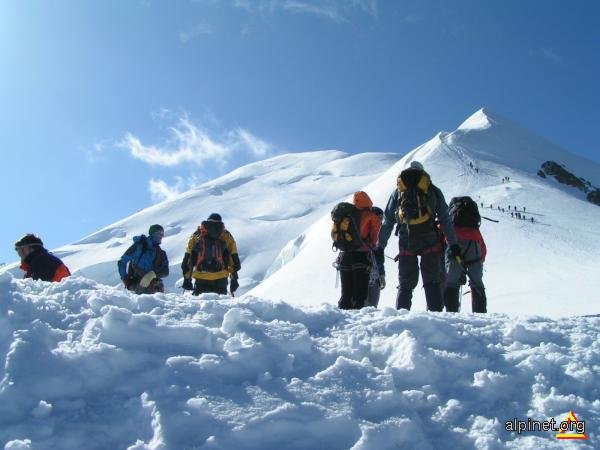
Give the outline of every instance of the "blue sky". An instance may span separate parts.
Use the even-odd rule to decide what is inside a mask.
[[[404,154],[442,130],[451,131],[476,110],[484,106],[515,121],[575,153],[599,162],[600,153],[596,135],[600,117],[600,3],[593,1],[513,0],[497,1],[289,0],[67,1],[7,0],[0,2],[0,119],[1,179],[5,210],[0,262],[14,261],[13,241],[29,230],[40,234],[49,248],[69,243],[169,196],[251,161],[281,153],[334,148],[348,152],[389,151]]]

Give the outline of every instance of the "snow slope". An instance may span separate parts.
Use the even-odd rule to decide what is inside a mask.
[[[555,320],[539,317],[520,319],[498,314],[474,315],[396,311],[392,308],[340,311],[334,305],[299,306],[247,296],[238,300],[207,293],[199,297],[176,294],[137,295],[76,276],[55,284],[15,279],[8,272],[0,275],[0,374],[0,449],[113,449],[332,449],[591,449],[600,447],[599,423],[600,316]],[[516,419],[555,420],[557,426],[572,411],[584,424],[587,441],[557,441],[555,432],[507,432],[504,425]]]
[[[395,186],[397,174],[413,160],[422,162],[435,184],[441,188],[448,202],[452,196],[469,195],[484,206],[480,213],[501,222],[483,221],[481,229],[488,246],[484,277],[488,298],[488,311],[515,314],[542,314],[554,317],[599,313],[600,301],[600,241],[597,237],[600,220],[600,208],[586,201],[580,191],[561,185],[553,179],[541,179],[536,174],[542,163],[550,159],[565,164],[569,170],[600,187],[600,165],[572,154],[507,120],[482,109],[469,118],[453,133],[440,133],[428,142],[407,154],[381,176],[360,188],[369,193],[376,205],[384,207]],[[249,293],[263,298],[280,299],[297,304],[334,303],[339,296],[335,271],[330,267],[336,255],[330,251],[330,218],[325,214],[307,231],[294,259]],[[391,259],[397,254],[397,240],[392,236],[386,249],[387,288],[382,292],[380,306],[395,306],[397,268]],[[413,310],[425,310],[424,294],[420,285],[415,291]],[[510,217],[509,207],[518,206],[528,219],[534,217],[534,223]],[[469,295],[463,298],[463,310],[470,311]],[[502,182],[504,177],[509,177],[511,182]],[[506,209],[504,213],[498,210],[498,206]]]
[[[287,155],[248,165],[172,200],[151,207],[57,251],[76,274],[60,283],[16,279],[22,275],[13,264],[0,272],[0,449],[153,449],[459,449],[600,449],[596,423],[600,420],[600,318],[598,308],[600,250],[597,236],[600,208],[584,201],[580,192],[535,175],[540,164],[550,158],[599,186],[600,166],[578,158],[507,120],[481,109],[452,133],[441,133],[405,156],[377,153],[349,156],[336,150]],[[394,186],[396,176],[413,158],[422,162],[447,196],[468,194],[493,207],[481,212],[501,222],[482,224],[489,250],[485,276],[491,314],[481,315],[419,312],[425,307],[420,287],[416,292],[412,312],[394,310],[396,267],[388,260],[388,283],[378,309],[339,311],[329,235],[331,206],[361,188],[383,207]],[[202,219],[219,211],[238,241],[243,265],[241,296],[234,299],[209,293],[195,298],[178,290],[180,260],[188,237]],[[116,277],[116,261],[136,235],[153,223],[162,223],[167,230],[164,245],[170,257],[172,273],[167,282],[169,293],[137,296],[125,291]],[[571,410],[586,427],[587,440],[556,440],[556,431],[507,432],[506,423],[516,420],[564,421]],[[534,223],[517,220],[495,207],[525,206]],[[396,255],[393,237],[385,253]]]
[[[172,271],[166,283],[168,292],[177,292],[181,283],[180,263],[189,236],[210,213],[219,212],[237,241],[243,265],[239,295],[249,292],[257,297],[303,304],[337,303],[336,271],[330,266],[336,256],[331,250],[329,213],[334,203],[350,199],[353,191],[366,190],[377,205],[384,207],[394,187],[397,174],[414,159],[424,163],[433,180],[443,191],[447,200],[456,195],[469,195],[485,205],[481,213],[501,222],[483,222],[482,229],[489,251],[484,277],[489,301],[489,311],[513,314],[544,314],[554,317],[597,313],[600,297],[600,241],[597,237],[600,208],[586,201],[579,190],[559,184],[554,178],[543,179],[536,175],[541,163],[551,160],[564,164],[568,170],[600,187],[600,165],[572,154],[503,117],[483,109],[476,112],[452,133],[442,132],[404,156],[387,153],[367,153],[350,156],[334,150],[283,155],[242,167],[222,177],[204,184],[172,200],[150,207],[105,228],[75,243],[55,250],[76,274],[110,285],[119,284],[115,263],[129,245],[134,235],[146,232],[150,224],[161,223],[167,228],[163,245],[169,256]],[[391,259],[387,259],[387,287],[382,293],[381,306],[395,305],[397,269]],[[510,218],[509,206],[527,207],[526,218],[534,217],[535,223]],[[414,310],[424,310],[423,290],[420,285],[415,291]],[[392,236],[385,253],[392,259],[397,253],[397,242]],[[1,268],[20,277],[21,271],[13,265]],[[470,311],[469,295],[463,297],[464,310]],[[510,176],[510,183],[501,181]]]
[[[214,212],[220,213],[228,229],[234,234],[239,250],[243,268],[240,274],[240,294],[259,283],[267,275],[285,263],[285,258],[294,256],[279,254],[292,236],[297,236],[324,214],[340,199],[352,193],[357,187],[368,183],[397,160],[397,154],[369,153],[350,156],[340,151],[321,151],[283,155],[242,167],[218,179],[205,183],[173,200],[154,205],[103,229],[73,244],[59,248],[53,253],[62,258],[75,275],[81,275],[106,284],[120,285],[116,262],[132,242],[132,236],[146,232],[151,224],[158,223],[165,227],[165,236],[162,246],[168,254],[171,272],[165,284],[168,291],[176,291],[182,276],[180,266],[188,239],[202,221]],[[17,276],[23,273],[13,265],[7,267]]]
[[[349,199],[354,191],[362,189],[369,193],[376,205],[384,207],[394,186],[397,174],[414,159],[421,161],[449,201],[452,196],[469,195],[485,205],[481,213],[501,222],[483,222],[482,229],[489,251],[484,277],[489,301],[489,311],[513,314],[544,314],[554,317],[598,313],[600,286],[600,242],[597,238],[600,208],[586,201],[580,191],[560,184],[552,178],[543,179],[535,175],[543,162],[553,160],[563,164],[572,172],[600,187],[600,165],[569,153],[507,119],[483,109],[476,112],[452,133],[441,133],[403,157],[387,153],[368,153],[350,156],[338,151],[328,151],[288,154],[245,166],[186,193],[177,198],[141,211],[56,252],[76,274],[110,285],[119,284],[115,262],[130,244],[133,236],[145,232],[151,223],[162,223],[167,230],[163,245],[169,256],[172,272],[166,283],[168,292],[176,292],[181,281],[180,263],[187,240],[198,224],[212,212],[219,212],[237,240],[242,262],[240,295],[246,292],[265,299],[280,299],[298,304],[336,303],[339,293],[336,283],[336,271],[330,266],[336,255],[331,251],[329,211],[336,202]],[[388,287],[382,292],[381,306],[395,305],[397,269],[391,259],[397,254],[396,240],[392,237],[386,250]],[[525,217],[535,219],[534,223],[509,217],[508,206],[526,208]],[[418,286],[413,303],[415,310],[424,310],[423,290]],[[13,265],[7,268],[18,277],[20,270]],[[470,310],[469,297],[464,296],[465,310]],[[510,177],[510,182],[502,182],[504,177]]]

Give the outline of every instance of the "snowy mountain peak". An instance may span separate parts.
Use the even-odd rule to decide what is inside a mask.
[[[558,161],[579,177],[583,176],[595,186],[600,172],[598,164],[584,159],[565,150],[510,120],[481,108],[470,117],[456,130],[449,133],[441,132],[400,159],[383,174],[361,189],[368,193],[376,206],[385,207],[395,186],[397,174],[414,160],[420,161],[449,202],[452,197],[468,195],[477,201],[483,215],[498,222],[483,221],[481,229],[488,245],[484,279],[489,297],[489,311],[517,314],[546,314],[558,317],[567,315],[593,313],[597,309],[588,301],[600,287],[600,281],[589,278],[589,269],[573,269],[583,265],[590,267],[600,264],[600,242],[591,238],[600,218],[600,208],[586,201],[582,191],[536,175],[546,160]],[[335,256],[331,251],[329,232],[331,218],[326,213],[280,256],[284,264],[249,293],[254,296],[300,304],[336,301],[339,296],[336,273],[330,266]],[[386,249],[386,272],[389,284],[397,281],[398,268],[393,259],[397,252],[397,241],[391,238]],[[382,290],[380,305],[395,305],[396,288]],[[413,309],[424,309],[423,290],[418,288],[414,292]],[[568,309],[564,307],[565,298],[578,306]],[[572,298],[573,286],[577,286],[578,298]],[[568,266],[572,271],[562,270]]]
[[[495,114],[491,113],[488,109],[484,108],[481,108],[464,121],[458,128],[458,130],[479,130],[486,129],[497,123],[497,119],[494,118]]]
[[[517,314],[548,314],[554,316],[593,313],[596,307],[589,300],[600,288],[600,280],[587,274],[600,264],[600,242],[594,238],[600,217],[600,208],[586,201],[585,193],[550,176],[544,178],[537,174],[550,160],[576,178],[583,178],[592,187],[600,186],[600,166],[565,150],[510,120],[482,108],[469,117],[456,131],[440,133],[405,155],[372,152],[351,155],[335,150],[287,154],[249,164],[199,186],[175,198],[147,208],[74,243],[55,250],[75,275],[111,285],[120,285],[115,263],[131,243],[134,235],[146,232],[151,223],[160,223],[166,228],[163,246],[169,257],[171,274],[164,282],[168,292],[177,292],[181,283],[180,263],[190,235],[210,213],[218,212],[236,239],[242,264],[238,294],[302,304],[336,303],[339,293],[335,271],[330,265],[337,255],[331,251],[331,209],[337,202],[349,200],[354,191],[365,190],[377,206],[385,207],[395,186],[398,173],[414,160],[420,161],[448,201],[454,196],[470,195],[483,209],[482,214],[499,222],[483,222],[482,229],[489,248],[485,279],[489,294],[489,311]],[[394,306],[396,292],[394,286],[398,268],[393,261],[398,243],[391,239],[386,251],[389,288],[382,293],[380,306]],[[414,303],[416,311],[423,308],[422,290],[416,289]],[[23,274],[15,263],[0,270],[9,270],[19,277]],[[567,298],[578,306],[567,311],[563,306]],[[581,302],[571,298],[575,285]],[[535,272],[526,264],[535,260]],[[524,214],[515,217],[516,207]]]

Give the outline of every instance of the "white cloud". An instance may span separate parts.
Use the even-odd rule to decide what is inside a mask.
[[[190,172],[195,171],[187,179],[177,176],[174,183],[170,184],[161,179],[150,179],[148,187],[153,203],[172,199],[178,195],[198,185],[200,181],[231,169],[230,162],[240,163],[269,157],[275,154],[275,150],[271,144],[243,128],[238,128],[222,132],[210,132],[192,121],[187,114],[176,116],[168,109],[161,109],[152,115],[158,123],[175,121],[174,125],[167,127],[169,137],[163,145],[146,144],[131,132],[127,133],[122,141],[115,144],[117,148],[125,150],[134,158],[152,166],[161,167],[171,167],[184,166]],[[217,128],[218,120],[209,114],[207,120],[213,128]],[[95,150],[103,152],[104,146],[96,146]]]
[[[111,144],[106,142],[98,142],[89,147],[85,147],[81,149],[87,158],[89,163],[94,164],[104,160],[104,156],[103,155],[105,151]]]
[[[151,179],[149,182],[149,189],[151,196],[153,202],[157,203],[166,200],[170,200],[174,198],[178,195],[185,190],[184,185],[183,179],[181,177],[177,177],[177,182],[173,185],[168,185],[164,180],[156,179]]]
[[[545,48],[541,48],[542,55],[547,59],[553,62],[558,64],[562,61],[561,57],[555,52],[549,49]]]
[[[187,191],[199,185],[202,181],[196,175],[192,175],[186,179],[180,176],[176,176],[174,184],[169,184],[165,181],[161,179],[151,179],[148,184],[148,189],[151,195],[151,198],[154,203],[158,203],[167,200],[171,200],[173,199],[182,193]]]
[[[179,33],[179,38],[182,43],[186,43],[193,39],[194,39],[202,35],[208,35],[214,32],[213,26],[205,22],[202,22],[195,25],[191,30]]]
[[[185,164],[193,164],[201,167],[208,163],[223,168],[233,155],[243,153],[247,154],[254,158],[265,158],[273,151],[273,147],[268,143],[242,128],[222,133],[221,137],[214,137],[193,122],[187,115],[182,115],[174,126],[169,127],[170,138],[164,146],[146,145],[137,137],[131,133],[126,134],[124,140],[116,145],[126,150],[135,158],[153,166],[173,167]],[[163,111],[160,117],[168,117],[168,112]]]
[[[234,0],[233,3],[233,5],[234,7],[244,9],[250,11],[252,10],[252,5],[250,1],[251,0]]]
[[[263,158],[267,156],[272,149],[271,145],[265,141],[255,136],[248,131],[240,128],[235,131],[232,136],[233,141],[245,148],[248,149],[253,156],[259,158]]]
[[[402,22],[409,23],[415,23],[419,22],[423,20],[423,17],[420,16],[412,13],[407,13],[401,20]]]
[[[295,12],[312,14],[339,22],[344,21],[344,16],[336,5],[332,4],[312,4],[307,2],[292,0],[288,0],[283,4],[283,8],[290,11]]]
[[[353,6],[363,10],[366,13],[374,17],[378,16],[377,15],[377,0],[351,0],[350,2]]]
[[[215,141],[204,131],[191,122],[187,116],[182,116],[177,125],[169,129],[172,138],[165,148],[158,147],[151,145],[144,145],[139,138],[130,133],[126,134],[124,141],[118,144],[121,148],[127,149],[133,157],[151,165],[171,167],[186,163],[201,165],[208,160],[214,161],[225,160],[230,150],[222,144]]]
[[[349,15],[356,11],[362,12],[374,17],[377,17],[377,0],[323,0],[319,1],[297,0],[261,0],[253,2],[246,0],[233,0],[233,6],[250,12],[273,13],[279,10],[292,13],[298,13],[309,14],[337,22],[349,21]]]

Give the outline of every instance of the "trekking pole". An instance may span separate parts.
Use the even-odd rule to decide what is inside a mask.
[[[460,266],[466,279],[469,278],[468,271],[467,267],[463,260],[461,256],[456,256],[456,260],[457,262]],[[463,294],[462,291],[462,286],[461,284],[460,290],[459,303],[460,301],[460,296],[465,295],[469,292],[470,291],[468,291]]]
[[[482,218],[489,221],[496,223],[499,223],[499,220],[492,219],[485,216],[481,216],[481,218]]]
[[[471,289],[471,290],[467,291],[463,294],[461,295],[465,295],[473,291],[477,294],[480,295],[482,294],[480,290],[479,291],[479,287],[473,284],[474,285],[470,285]],[[471,280],[468,270],[467,266],[460,260],[459,264],[460,264],[466,277],[467,276],[469,281]]]

